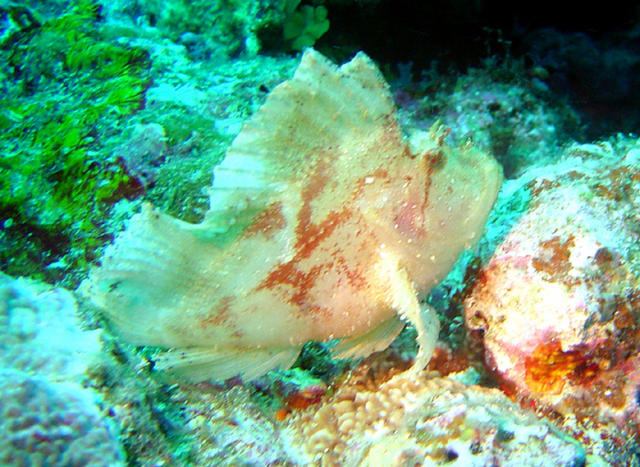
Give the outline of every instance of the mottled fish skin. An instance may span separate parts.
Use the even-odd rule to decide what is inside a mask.
[[[307,50],[294,77],[274,89],[263,107],[249,120],[228,151],[226,159],[215,169],[210,211],[201,224],[187,224],[146,205],[114,243],[82,288],[105,312],[121,336],[135,344],[160,346],[172,350],[160,359],[160,365],[193,380],[230,376],[240,372],[250,379],[278,366],[289,366],[305,341],[345,338],[341,354],[361,356],[387,346],[402,327],[401,317],[416,325],[422,350],[418,366],[425,366],[438,334],[434,312],[421,313],[417,296],[426,293],[446,275],[462,249],[471,245],[480,235],[501,183],[501,169],[492,157],[470,147],[452,148],[443,143],[448,130],[436,124],[429,132],[415,131],[403,137],[388,86],[371,60],[361,53],[339,69],[314,50]]]

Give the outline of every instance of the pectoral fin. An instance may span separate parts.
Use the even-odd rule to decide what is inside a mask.
[[[365,357],[375,352],[383,350],[388,347],[404,327],[404,323],[398,317],[394,317],[380,324],[365,334],[345,339],[340,342],[332,349],[332,353],[335,358],[343,359]]]
[[[439,322],[435,310],[427,305],[421,306],[414,288],[405,270],[400,268],[396,274],[391,274],[389,278],[393,300],[392,299],[393,307],[401,318],[406,320],[413,324],[417,332],[418,353],[415,358],[414,367],[409,371],[421,371],[426,367],[434,351],[439,332]]]
[[[155,368],[162,371],[167,371],[177,376],[196,382],[207,380],[224,380],[239,374],[247,381],[257,378],[278,367],[285,369],[289,368],[295,361],[302,347],[296,346],[280,349],[221,350],[209,348],[195,348],[175,349],[162,353],[155,358]]]

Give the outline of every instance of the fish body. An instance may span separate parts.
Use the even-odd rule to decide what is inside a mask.
[[[134,344],[159,346],[169,350],[158,358],[157,365],[196,381],[242,374],[249,380],[277,366],[287,367],[295,360],[302,345],[309,340],[343,339],[334,351],[340,356],[362,356],[387,347],[408,319],[417,327],[420,350],[416,366],[427,364],[439,330],[434,310],[421,308],[417,297],[426,293],[446,275],[462,249],[471,245],[480,235],[501,183],[501,169],[491,156],[470,147],[452,148],[443,143],[447,130],[437,124],[428,132],[415,130],[403,135],[388,86],[371,60],[361,52],[350,62],[338,68],[314,50],[307,50],[293,78],[276,87],[232,143],[223,162],[215,168],[208,212],[201,224],[188,224],[145,205],[105,253],[101,266],[92,271],[82,289],[102,308],[120,335]]]

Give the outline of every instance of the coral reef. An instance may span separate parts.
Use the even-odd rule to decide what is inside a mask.
[[[380,456],[384,456],[390,465],[436,465],[445,462],[455,465],[489,465],[493,459],[504,465],[585,465],[585,449],[577,442],[531,411],[517,406],[498,390],[459,382],[473,379],[473,375],[458,373],[442,379],[435,373],[424,372],[407,379],[395,352],[386,351],[374,355],[309,401],[297,406],[287,405],[284,413],[261,388],[262,382],[244,386],[237,378],[221,384],[176,385],[167,390],[164,402],[141,399],[135,392],[140,386],[130,386],[115,407],[116,412],[130,412],[124,420],[132,446],[129,452],[142,462],[153,463],[159,458],[171,464],[262,465],[304,466],[311,465],[379,465]],[[131,384],[132,374],[119,374],[112,393],[123,391],[116,386]],[[151,397],[157,388],[152,381],[146,380],[143,386]],[[154,435],[149,428],[155,423],[163,427],[164,436]],[[599,457],[591,455],[588,465],[598,465]],[[135,428],[137,416],[146,417],[145,423]],[[162,453],[162,446],[172,446],[173,454]],[[140,373],[135,378],[147,378]],[[270,376],[276,382],[278,374]]]
[[[0,465],[186,466],[201,465],[509,465],[636,466],[640,449],[639,219],[640,144],[634,136],[600,136],[638,128],[638,13],[626,8],[597,8],[597,24],[611,20],[616,35],[534,29],[537,4],[500,5],[500,13],[523,7],[526,22],[501,19],[487,2],[382,2],[378,0],[169,0],[19,0],[0,3],[0,269],[21,279],[0,276]],[[308,337],[328,340],[306,343],[292,369],[272,371],[249,382],[240,378],[193,384],[160,369],[184,360],[165,348],[193,345],[189,315],[175,312],[177,324],[187,323],[183,341],[161,342],[163,348],[131,346],[92,306],[61,287],[75,288],[102,250],[140,207],[143,198],[157,208],[132,219],[129,235],[152,225],[160,234],[194,232],[198,244],[222,249],[241,238],[261,238],[265,244],[244,243],[206,271],[208,280],[228,276],[228,295],[243,296],[242,282],[265,273],[259,251],[273,251],[268,259],[290,265],[269,275],[275,302],[244,300],[258,311],[289,300],[310,316],[313,335],[300,332],[299,322],[272,315],[249,322],[251,348],[268,327],[299,340],[281,364],[288,365]],[[470,245],[482,232],[459,217],[464,200],[456,208],[444,168],[460,151],[464,177],[454,174],[460,186],[483,190],[470,163],[483,156],[470,145],[497,158],[507,178],[478,247],[465,251],[444,279],[457,250],[444,248],[466,231]],[[159,245],[172,260],[157,286],[141,281],[154,298],[145,302],[150,330],[168,310],[184,309],[190,297],[201,297],[209,331],[234,314],[224,301],[217,309],[204,286],[172,295],[174,276],[198,277],[183,265],[201,257],[188,241],[176,257],[170,239]],[[355,328],[373,325],[370,314],[356,315],[348,300],[373,273],[352,267],[353,260],[383,257],[379,283],[401,292],[391,297],[365,289],[357,306],[381,299],[386,310],[410,306],[419,331],[408,325],[384,351],[353,359],[388,345],[404,323],[399,320],[348,341]],[[193,379],[226,376],[251,368],[256,376],[278,363],[271,358],[258,365],[234,347],[222,356],[222,374],[189,355]],[[301,48],[312,45],[341,63],[362,49],[376,61],[394,93],[362,55],[339,69],[312,53],[304,57],[316,68],[301,67],[291,80]],[[424,231],[437,233],[442,219],[450,227],[430,254],[412,255]],[[323,254],[340,250],[357,252],[334,263],[338,287],[314,286],[331,277]],[[427,199],[447,198],[437,216],[423,215],[412,196],[428,193]],[[416,279],[416,270],[444,257],[437,285]],[[436,345],[427,370],[404,373],[416,359],[416,333],[426,354]],[[402,156],[380,161],[387,148],[409,156],[406,187],[393,167]],[[398,286],[397,264],[412,271],[408,276],[428,298]],[[251,151],[266,140],[283,155],[284,164]],[[142,251],[124,258],[158,266],[157,257]],[[117,274],[103,283],[119,293],[128,282]],[[332,236],[355,211],[363,216],[340,236]],[[299,146],[307,132],[315,135],[313,152]],[[292,236],[273,246],[286,219]],[[433,320],[420,330],[420,313],[441,322],[440,335]],[[326,330],[335,321],[346,328],[346,335]],[[337,188],[343,187],[358,203],[347,204]],[[367,249],[378,241],[388,256]],[[412,185],[427,172],[431,183]],[[214,233],[199,231],[197,225],[214,226]],[[571,10],[572,25],[584,11]],[[346,81],[346,95],[334,90]]]
[[[259,22],[274,15],[273,6],[265,0],[249,2],[235,0],[227,1],[209,1],[201,0],[191,1],[179,0],[171,2],[153,2],[150,9],[146,2],[140,3],[148,15],[153,15],[157,20],[156,26],[173,40],[184,44],[195,59],[207,59],[222,60],[228,57],[237,57],[241,55],[255,55],[260,49],[260,43],[255,33]]]

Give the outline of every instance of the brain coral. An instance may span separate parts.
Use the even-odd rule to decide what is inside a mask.
[[[111,426],[99,411],[87,392],[79,391],[77,387],[60,383],[54,383],[13,370],[0,370],[0,461],[1,465],[24,466],[90,466],[94,467],[124,465],[124,455]]]
[[[95,357],[101,354],[100,331],[88,331],[83,329],[77,314],[76,300],[69,291],[21,278],[15,279],[0,273],[0,348],[0,366],[11,367],[22,371],[36,373],[54,380],[62,379],[67,380],[82,376]]]
[[[114,428],[101,412],[98,403],[98,394],[78,383],[87,379],[86,370],[101,351],[99,331],[83,331],[78,317],[75,299],[69,291],[25,279],[15,279],[0,273],[0,388],[0,465],[25,466],[115,466],[124,464],[124,456]]]

